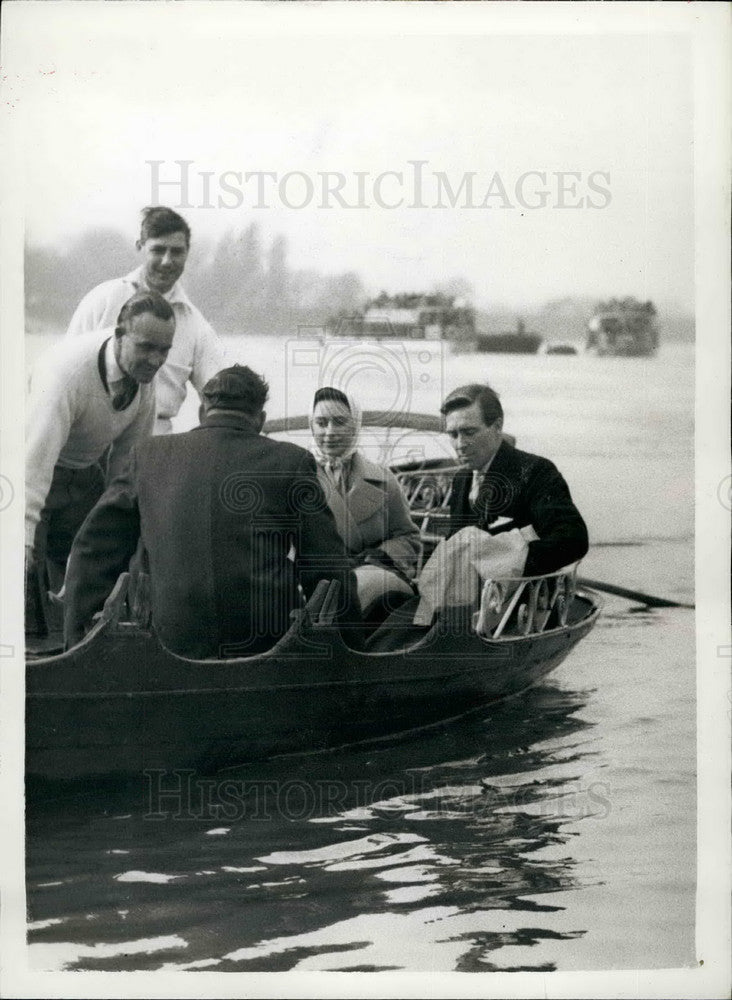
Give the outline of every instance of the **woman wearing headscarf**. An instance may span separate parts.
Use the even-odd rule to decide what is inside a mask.
[[[420,548],[419,531],[412,520],[406,500],[394,475],[387,469],[368,460],[357,450],[361,421],[360,409],[341,390],[324,386],[315,393],[310,421],[319,478],[347,551],[354,558],[360,606],[365,617],[388,595],[409,597],[414,593],[411,582],[416,574]]]

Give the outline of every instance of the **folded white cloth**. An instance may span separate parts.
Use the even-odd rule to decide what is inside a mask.
[[[400,593],[406,596],[412,596],[413,592],[411,587],[399,576],[383,567],[367,564],[355,567],[354,572],[356,578],[359,604],[363,614],[367,613],[377,599],[389,593]]]
[[[440,542],[423,569],[419,581],[420,602],[413,620],[415,625],[429,625],[436,611],[445,606],[470,605],[477,607],[484,580],[522,576],[528,552],[528,542],[538,538],[533,528],[529,526],[492,535],[472,525],[462,529],[449,538]]]

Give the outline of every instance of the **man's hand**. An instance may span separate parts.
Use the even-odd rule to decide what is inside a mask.
[[[33,545],[26,545],[25,550],[24,594],[25,614],[25,635],[37,638],[45,638],[48,634],[48,630],[42,596],[37,562]]]
[[[362,565],[368,565],[379,566],[388,569],[392,569],[394,565],[390,557],[380,548],[373,548],[365,550],[360,554],[359,561]]]
[[[24,579],[26,607],[30,595],[34,595],[38,589],[37,576],[37,565],[34,548],[33,544],[26,544],[25,549]]]

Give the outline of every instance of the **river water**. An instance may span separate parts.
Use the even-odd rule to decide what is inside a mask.
[[[296,970],[540,971],[679,967],[694,965],[696,790],[694,611],[649,608],[608,595],[598,627],[540,687],[461,721],[400,741],[319,757],[249,765],[229,774],[226,800],[221,786],[184,773],[150,774],[126,787],[34,788],[27,801],[27,887],[30,963],[36,969],[264,971]],[[304,336],[288,342],[259,339],[230,342],[231,355],[266,374],[272,385],[271,415],[304,410],[317,380],[345,383],[365,406],[435,411],[445,390],[467,381],[489,380],[502,395],[508,429],[524,449],[546,454],[561,468],[588,523],[593,547],[581,570],[586,576],[682,601],[693,602],[693,346],[665,343],[656,359],[599,359],[582,356],[442,355],[435,345],[368,347],[338,355],[338,345],[320,349]],[[189,399],[178,424],[190,425],[196,405]],[[31,358],[49,340],[30,342]]]

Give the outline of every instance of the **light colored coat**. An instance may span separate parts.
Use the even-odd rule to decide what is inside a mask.
[[[377,548],[383,551],[410,580],[415,576],[420,550],[419,531],[412,520],[408,506],[397,480],[390,471],[364,458],[360,453],[356,452],[351,460],[350,483],[346,498],[336,491],[322,468],[318,467],[318,476],[335,519],[337,528],[350,555],[357,556],[366,550]]]

